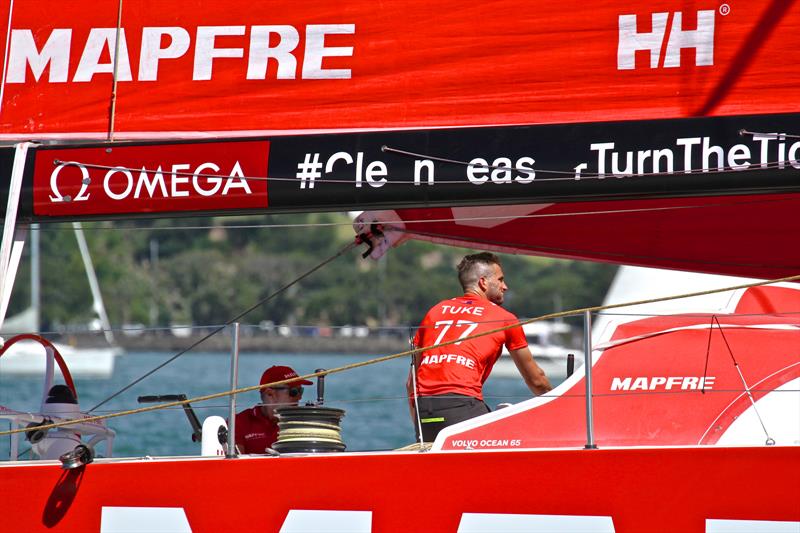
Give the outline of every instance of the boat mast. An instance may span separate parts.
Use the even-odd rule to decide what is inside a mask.
[[[39,332],[41,328],[41,312],[40,307],[41,303],[40,288],[40,245],[39,224],[32,224],[30,235],[31,257],[30,277],[31,307],[33,315],[33,331]]]
[[[103,301],[96,275],[80,221],[72,223],[88,280],[93,300],[93,309],[97,314],[101,321],[103,332],[108,343],[112,346],[116,345],[115,341],[106,310]]]
[[[11,293],[18,268],[21,255],[27,233],[27,225],[16,225],[26,157],[31,143],[18,143],[14,148],[15,152],[9,182],[9,191],[2,232],[2,243],[0,243],[0,329],[5,319]]]

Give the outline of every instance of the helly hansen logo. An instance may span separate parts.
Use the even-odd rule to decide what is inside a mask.
[[[631,70],[636,68],[636,51],[650,51],[650,68],[672,68],[681,66],[681,49],[695,49],[695,66],[712,66],[714,61],[714,44],[715,10],[702,10],[697,12],[697,27],[693,29],[684,28],[683,12],[665,13],[652,13],[651,18],[651,32],[637,31],[637,14],[619,15],[619,34],[617,64],[617,70]]]

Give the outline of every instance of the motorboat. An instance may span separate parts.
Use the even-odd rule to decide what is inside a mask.
[[[575,367],[583,364],[583,353],[579,347],[569,347],[574,343],[575,335],[581,334],[565,322],[547,321],[537,321],[523,324],[522,328],[535,361],[550,379],[561,381],[565,379],[574,372]],[[519,373],[505,346],[500,357],[494,365],[490,376],[497,378],[519,378]]]

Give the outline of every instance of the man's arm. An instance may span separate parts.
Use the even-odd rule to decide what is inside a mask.
[[[540,395],[552,390],[552,386],[544,372],[533,359],[530,349],[526,346],[517,350],[510,350],[510,354],[525,382],[533,394]]]

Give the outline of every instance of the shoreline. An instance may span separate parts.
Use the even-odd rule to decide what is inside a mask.
[[[388,355],[409,350],[409,341],[397,336],[381,335],[362,337],[315,337],[293,336],[286,337],[262,334],[256,335],[244,334],[239,337],[239,353],[308,353],[331,354],[363,353]],[[177,337],[167,332],[148,332],[137,336],[115,335],[117,345],[127,352],[141,352],[145,351],[164,352],[177,352],[186,349],[202,339],[205,334],[195,334],[184,337]],[[221,332],[192,348],[191,352],[229,352],[232,348],[232,339],[229,333]],[[104,338],[95,334],[74,334],[61,336],[57,341],[79,348],[98,348],[108,346]]]

